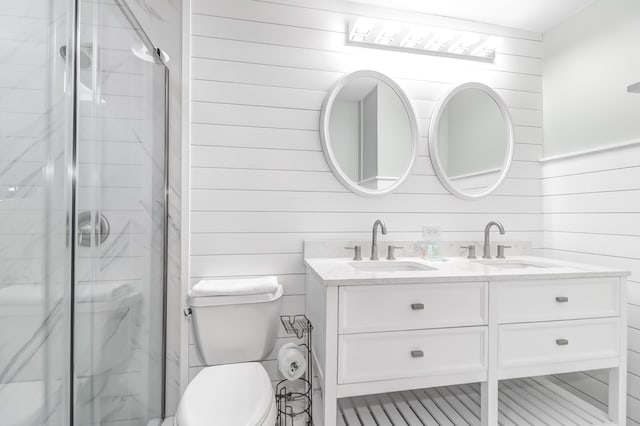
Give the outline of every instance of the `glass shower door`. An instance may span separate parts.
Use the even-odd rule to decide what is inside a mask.
[[[74,410],[75,425],[144,425],[163,416],[164,367],[164,300],[166,221],[166,152],[165,148],[166,122],[166,68],[158,59],[144,33],[121,0],[100,2],[81,0],[79,4],[80,25],[77,70],[77,117],[75,207],[75,256],[73,304]]]

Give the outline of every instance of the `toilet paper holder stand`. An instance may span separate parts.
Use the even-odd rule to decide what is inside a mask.
[[[288,336],[293,336],[302,341],[298,345],[305,355],[307,362],[307,368],[304,375],[299,379],[294,381],[282,380],[276,385],[276,399],[278,412],[276,426],[297,426],[301,424],[308,426],[313,425],[312,416],[313,390],[313,378],[311,353],[312,333],[313,327],[307,316],[302,315],[284,315],[279,318],[285,331]],[[300,417],[306,417],[303,424],[300,420],[295,420]]]

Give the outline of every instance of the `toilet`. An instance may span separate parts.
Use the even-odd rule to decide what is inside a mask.
[[[200,281],[189,293],[191,316],[196,348],[203,365],[208,365],[197,374],[189,384],[181,398],[175,417],[175,426],[275,426],[277,414],[275,396],[270,377],[259,362],[272,351],[276,341],[283,288],[274,276],[249,279]]]

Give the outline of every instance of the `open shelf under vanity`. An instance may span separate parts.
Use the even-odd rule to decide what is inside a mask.
[[[473,425],[480,425],[480,384],[465,384],[459,385],[347,398],[338,400],[337,426],[354,426],[444,425],[454,426]],[[604,412],[555,384],[550,379],[541,377],[500,381],[499,389],[499,426],[519,426],[545,424],[576,425],[614,425]]]

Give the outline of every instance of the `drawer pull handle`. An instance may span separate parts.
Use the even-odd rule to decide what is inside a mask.
[[[557,345],[560,346],[567,346],[569,343],[570,342],[566,339],[557,339],[556,342]]]
[[[569,301],[569,298],[567,297],[557,297],[555,298],[556,302],[561,303],[565,303]]]
[[[424,310],[424,304],[422,303],[412,303],[411,306],[412,310]]]
[[[424,352],[421,350],[415,350],[411,351],[411,356],[414,358],[420,358],[424,357]]]

